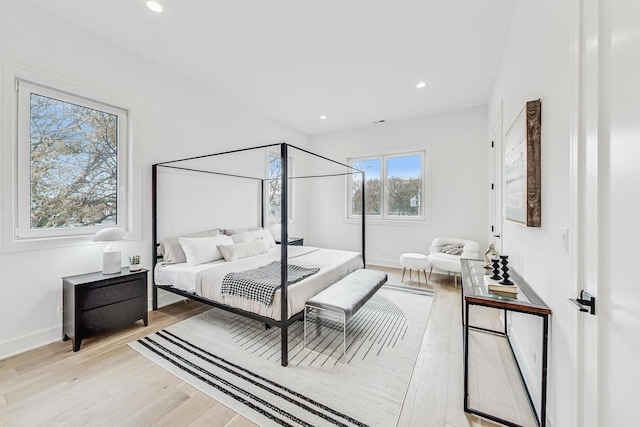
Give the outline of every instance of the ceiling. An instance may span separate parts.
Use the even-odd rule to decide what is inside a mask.
[[[156,0],[165,8],[163,13],[154,13],[147,8],[144,0],[27,0],[32,4],[212,90],[218,94],[310,135],[363,126],[379,120],[392,121],[487,104],[517,0]],[[426,81],[426,88],[416,89],[418,81]]]

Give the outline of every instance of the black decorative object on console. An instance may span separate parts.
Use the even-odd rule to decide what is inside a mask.
[[[508,272],[509,271],[508,260],[508,255],[500,255],[500,261],[502,265],[502,280],[499,281],[499,284],[506,285],[514,285],[514,282],[509,279],[510,276]]]
[[[493,271],[492,269],[493,275],[489,278],[495,280],[499,280],[501,279],[500,272],[500,263],[499,259],[495,258],[497,259],[492,259],[492,261]]]

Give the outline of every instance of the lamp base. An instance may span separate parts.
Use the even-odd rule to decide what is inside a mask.
[[[121,251],[115,243],[112,242],[111,241],[103,253],[103,274],[113,274],[121,272]]]

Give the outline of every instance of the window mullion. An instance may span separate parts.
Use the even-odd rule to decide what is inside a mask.
[[[381,189],[382,193],[381,202],[382,203],[381,210],[381,215],[383,219],[388,219],[388,185],[387,166],[386,164],[387,160],[387,156],[382,156],[381,161],[381,178],[382,182]]]

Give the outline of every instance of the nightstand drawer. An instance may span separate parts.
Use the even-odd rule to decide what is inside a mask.
[[[85,311],[82,314],[84,333],[93,333],[122,328],[127,326],[136,321],[142,319],[146,313],[146,300],[140,297]]]
[[[82,308],[84,310],[89,310],[94,308],[111,304],[117,302],[143,296],[145,289],[146,283],[143,283],[142,279],[138,279],[140,280],[128,281],[105,286],[94,287],[84,290],[86,294]]]

